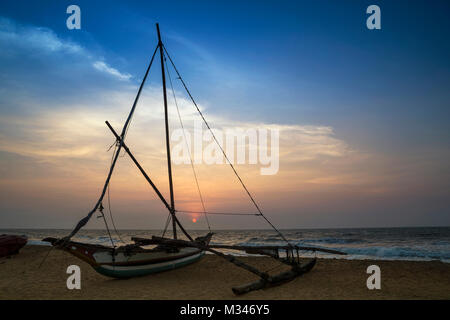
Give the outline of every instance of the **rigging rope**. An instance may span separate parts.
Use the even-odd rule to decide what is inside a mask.
[[[104,205],[100,204],[99,210],[101,214],[100,218],[101,217],[102,217],[104,221],[108,235],[112,244],[113,248],[115,248],[116,247],[110,232],[105,216],[103,212],[104,207],[102,206]]]
[[[53,249],[54,248],[56,247],[52,246],[51,246],[47,253],[41,262],[38,267],[38,269],[40,269],[42,265],[46,260],[48,257],[50,253]]]
[[[194,105],[201,117],[211,134],[214,140],[219,147],[226,160],[232,169],[234,173],[243,187],[250,199],[260,214],[266,221],[278,234],[289,246],[292,246],[288,240],[284,236],[264,215],[251,194],[244,183],[229,159],[220,143],[219,143],[212,130],[198,106],[187,87],[176,67],[167,50],[163,44],[164,50],[178,76],[178,77]]]
[[[190,211],[180,210],[176,210],[177,213],[202,213],[210,215],[231,215],[250,216],[261,216],[261,214],[257,213],[234,213],[216,212],[210,212],[202,211],[204,212],[198,211]]]
[[[115,224],[111,209],[110,194],[110,189],[111,181],[108,185],[107,194],[108,205],[108,209],[111,221],[116,234],[121,242],[125,244],[125,243],[122,239],[115,225]],[[117,149],[117,142],[111,159],[111,165],[114,157],[114,155]]]
[[[211,233],[211,229],[210,224],[208,218],[206,214],[206,209],[204,203],[204,202],[197,177],[197,176],[192,158],[191,152],[187,141],[185,130],[181,117],[173,85],[169,69],[167,65],[167,61],[165,57],[164,56],[164,61],[166,65],[166,68],[174,100],[178,116],[182,130],[186,147],[188,151],[191,166],[196,184],[199,196],[203,210],[205,218],[209,230]]]
[[[125,243],[121,237],[115,225],[114,219],[112,214],[110,200],[110,194],[109,189],[110,191],[110,186],[109,184],[107,193],[108,199],[108,209],[111,221],[115,232],[121,242],[125,244]]]
[[[162,235],[163,238],[165,234],[169,225],[171,218],[172,215],[173,214],[169,213],[166,222]]]

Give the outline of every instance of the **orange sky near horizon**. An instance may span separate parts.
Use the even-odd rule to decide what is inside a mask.
[[[297,227],[316,227],[329,224],[343,227],[369,223],[377,225],[375,215],[358,218],[360,210],[385,210],[400,199],[407,208],[411,199],[427,193],[427,184],[434,184],[433,176],[424,171],[422,163],[416,164],[410,158],[408,163],[401,159],[355,150],[337,137],[331,128],[280,125],[280,167],[277,175],[260,175],[261,164],[234,165],[265,213],[282,228]],[[107,127],[103,125],[104,115],[86,110],[76,113],[52,112],[52,116],[43,114],[31,124],[22,119],[1,119],[26,127],[33,139],[10,141],[4,138],[0,142],[0,150],[10,157],[2,157],[3,177],[0,182],[1,198],[7,210],[16,210],[28,223],[3,223],[7,227],[71,227],[88,212],[98,197],[109,167],[112,151],[105,152],[114,140]],[[119,228],[162,228],[167,212],[153,191],[127,155],[121,155],[111,181],[111,199],[114,215]],[[168,200],[168,183],[162,120],[161,115],[149,120],[144,118],[149,109],[161,107],[157,104],[140,107],[145,111],[137,112],[127,139],[127,145]],[[207,211],[254,213],[255,210],[230,168],[226,164],[195,165]],[[202,211],[190,164],[173,165],[175,197],[177,210]],[[213,226],[216,221],[219,228],[262,228],[267,226],[256,217],[210,217]],[[181,218],[189,228],[206,228],[203,216],[196,214],[182,214]],[[109,119],[115,128],[119,132],[117,114],[126,114],[126,107]],[[221,128],[231,126],[226,119],[214,118]],[[392,224],[408,224],[400,217],[393,217]],[[237,126],[251,126],[252,124],[235,122]],[[410,172],[422,173],[421,180]],[[176,129],[176,122],[172,116],[171,126]],[[93,222],[87,226],[96,227],[99,223]]]

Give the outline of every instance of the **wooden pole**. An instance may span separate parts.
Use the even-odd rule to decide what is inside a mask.
[[[126,142],[122,142],[122,146],[123,148],[127,153],[138,168],[145,178],[149,183],[152,187],[160,199],[164,204],[169,211],[170,213],[171,209],[171,208],[164,197],[150,178],[136,159],[129,149],[125,143]],[[105,122],[118,141],[122,140],[121,139],[114,129],[107,120]]]
[[[165,121],[166,143],[167,158],[168,166],[169,185],[170,193],[170,197],[171,213],[173,218],[172,221],[173,231],[173,235],[174,239],[177,239],[176,226],[174,197],[172,175],[171,163],[170,142],[169,132],[168,113],[167,100],[166,85],[164,63],[164,57],[163,46],[158,22],[156,24],[158,39],[158,44],[160,53],[161,65],[162,78],[163,92],[164,105]]]
[[[346,253],[339,251],[331,249],[313,247],[303,246],[242,246],[236,245],[238,246],[228,245],[209,245],[209,247],[214,248],[222,249],[239,250],[249,251],[249,253],[253,251],[256,253],[257,251],[261,252],[267,250],[279,250],[277,249],[285,250],[289,250],[296,249],[294,250],[313,251],[322,252],[339,255],[346,255]]]
[[[123,148],[127,153],[138,168],[145,178],[149,183],[169,211],[170,212],[172,212],[170,205],[169,205],[164,197],[142,167],[126,145],[125,142],[122,142],[122,146]],[[180,227],[180,228],[189,240],[193,241],[192,237],[191,237],[183,227],[176,217],[175,215],[174,217],[176,222]],[[105,121],[106,124],[118,141],[121,139],[114,129],[110,124],[108,121]]]

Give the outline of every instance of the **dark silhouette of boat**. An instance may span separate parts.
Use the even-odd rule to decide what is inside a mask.
[[[10,256],[13,255],[18,254],[20,249],[27,243],[28,239],[26,236],[12,235],[7,234],[4,234],[0,235],[0,257]]]

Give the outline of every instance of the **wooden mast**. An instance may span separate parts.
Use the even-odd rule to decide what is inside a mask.
[[[170,202],[172,218],[173,234],[174,239],[177,239],[176,227],[175,208],[172,177],[171,158],[170,147],[169,134],[168,111],[167,101],[166,84],[165,77],[164,60],[163,45],[161,39],[160,31],[158,22],[156,24],[158,39],[158,44],[160,52],[161,65],[163,92],[164,105],[165,119],[166,145],[167,156],[168,168],[169,184],[170,194]]]

